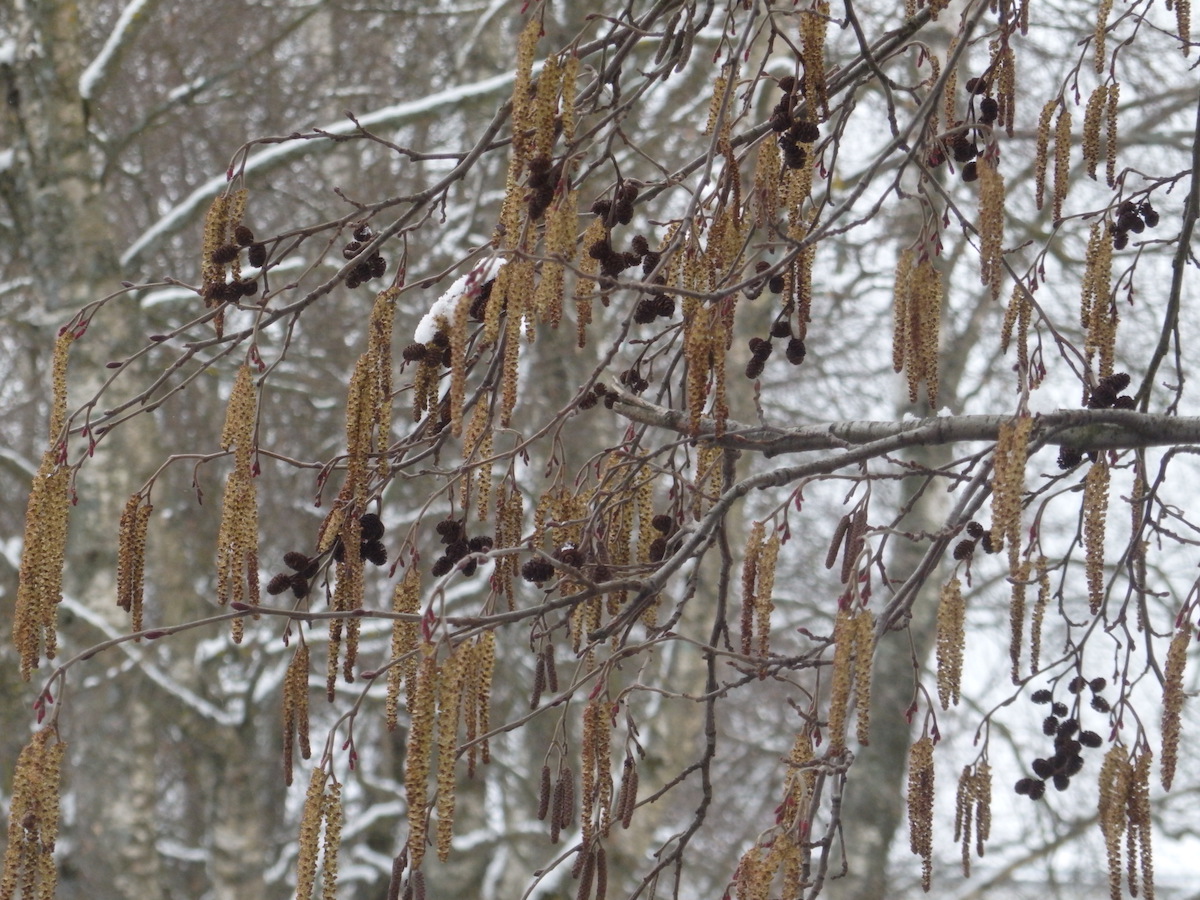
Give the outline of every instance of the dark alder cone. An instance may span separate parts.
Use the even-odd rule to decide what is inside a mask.
[[[997,548],[992,538],[991,532],[985,532],[980,540],[979,544],[985,553],[991,554],[996,552]]]
[[[290,586],[294,596],[298,599],[303,599],[308,595],[310,588],[309,580],[300,573],[296,573],[290,577]]]
[[[363,559],[376,566],[382,566],[386,564],[388,559],[387,551],[383,543],[379,540],[363,541],[360,546],[360,554]]]
[[[239,292],[243,296],[252,296],[257,294],[259,286],[257,280],[245,279],[232,283],[235,284]]]
[[[1115,227],[1112,233],[1114,249],[1119,250],[1125,249],[1128,244],[1128,231],[1121,229]]]
[[[1069,710],[1066,704],[1059,701],[1052,702],[1052,711],[1055,716],[1065,716],[1068,714]]]
[[[291,587],[293,576],[287,573],[278,573],[268,583],[266,589],[267,593],[274,596],[282,593]]]
[[[1109,387],[1117,394],[1129,386],[1131,379],[1128,373],[1122,372],[1118,372],[1100,379],[1100,383]]]
[[[351,241],[344,246],[342,253],[345,259],[349,260],[355,257],[361,252],[363,245],[356,241]]]
[[[212,251],[211,258],[213,263],[219,265],[223,265],[231,262],[236,259],[241,249],[235,244],[230,243],[219,246]]]
[[[795,87],[795,79],[792,75],[780,77],[778,84],[779,88],[785,95],[791,93]]]
[[[1102,713],[1106,713],[1110,711],[1110,703],[1101,696],[1097,695],[1092,698],[1090,705],[1095,710]]]
[[[443,555],[435,561],[431,568],[431,574],[435,577],[439,577],[448,573],[453,567],[454,561]]]
[[[1101,381],[1092,392],[1089,398],[1087,406],[1093,409],[1102,409],[1112,407],[1117,398],[1117,391],[1112,388],[1112,386]]]
[[[1136,408],[1136,401],[1134,397],[1130,395],[1120,395],[1114,402],[1113,407],[1116,409],[1125,409],[1132,410]]]
[[[443,330],[437,330],[429,343],[434,347],[440,349],[445,349],[449,348],[450,344],[449,336]]]
[[[804,149],[795,143],[781,141],[781,146],[784,152],[784,162],[787,167],[794,170],[798,170],[805,167],[807,160],[807,155]]]
[[[350,289],[354,289],[360,286],[363,282],[362,278],[357,273],[357,266],[355,271],[353,271],[347,276],[345,284]]]
[[[353,235],[354,239],[361,242],[365,242],[369,241],[375,236],[373,231],[368,224],[362,223],[354,230]]]
[[[1064,740],[1069,740],[1074,733],[1078,730],[1079,726],[1078,720],[1074,718],[1068,718],[1059,725],[1056,736]]]
[[[943,164],[946,160],[946,156],[944,148],[939,145],[932,148],[928,153],[926,159],[926,164],[932,168],[935,168]]]
[[[1041,780],[1030,779],[1030,783],[1028,792],[1028,796],[1035,801],[1040,799],[1044,796],[1045,790],[1045,783]]]
[[[1139,205],[1139,210],[1146,226],[1152,228],[1156,227],[1160,219],[1159,214],[1152,206],[1149,201],[1145,201]]]
[[[955,143],[953,149],[953,154],[956,161],[964,163],[974,159],[978,154],[978,148],[973,142],[965,141]]]
[[[665,557],[667,549],[667,539],[664,537],[657,537],[651,544],[648,553],[651,562],[659,562]]]
[[[631,222],[634,215],[634,207],[632,201],[618,200],[614,210],[616,220],[620,224],[627,225]]]
[[[1099,692],[1104,690],[1107,686],[1107,680],[1103,677],[1097,677],[1090,682],[1089,685],[1090,690],[1094,692]]]
[[[639,189],[636,184],[627,181],[618,189],[617,196],[618,201],[631,204],[635,201],[639,194]]]
[[[785,320],[780,319],[772,325],[770,332],[772,338],[790,338],[791,334],[790,324]]]
[[[970,521],[966,527],[967,534],[972,538],[978,540],[984,535],[985,530],[979,522],[975,521]]]
[[[675,301],[673,297],[665,294],[658,294],[654,296],[654,302],[656,313],[659,317],[668,318],[673,317],[675,310]]]
[[[986,92],[988,88],[988,84],[987,80],[981,77],[972,77],[966,81],[965,86],[966,90],[970,93],[978,95]]]
[[[770,342],[758,337],[751,337],[748,342],[748,346],[751,353],[754,357],[765,359],[770,355],[772,348]]]
[[[1016,782],[1014,789],[1017,794],[1022,795],[1030,794],[1030,784],[1033,779],[1023,778]]]
[[[994,98],[986,97],[980,102],[980,119],[985,124],[991,124],[997,119],[999,111],[998,103]]]
[[[646,253],[650,252],[648,241],[644,235],[639,234],[634,236],[631,241],[631,247],[634,252],[638,254],[640,260]]]
[[[782,133],[788,130],[791,124],[791,117],[786,100],[773,108],[769,120],[769,125],[772,131],[776,133]]]
[[[745,369],[745,376],[749,379],[753,380],[759,378],[762,374],[765,368],[765,360],[758,357],[752,357],[747,363]]]
[[[284,554],[283,561],[287,566],[295,571],[303,572],[309,567],[311,560],[306,554],[298,551],[290,551]]]
[[[1064,445],[1060,447],[1059,453],[1057,459],[1057,464],[1060,469],[1067,470],[1073,468],[1081,463],[1083,458],[1083,453],[1081,449]]]
[[[249,246],[254,243],[254,233],[250,228],[244,225],[237,225],[234,231],[234,238],[237,244],[243,247]]]
[[[539,584],[554,576],[554,568],[549,561],[539,558],[533,558],[526,561],[521,567],[521,576],[526,581]]]
[[[468,541],[469,550],[474,553],[485,553],[491,550],[494,544],[493,536],[487,535],[480,535],[472,538]]]
[[[598,402],[598,398],[596,394],[592,392],[587,392],[579,399],[578,408],[582,410],[588,410],[593,408]]]
[[[601,219],[607,220],[611,210],[611,202],[605,199],[598,199],[591,205],[591,212]]]
[[[1073,776],[1079,773],[1083,767],[1083,757],[1077,754],[1068,757],[1065,761],[1063,774],[1067,776]]]
[[[456,562],[470,554],[469,544],[464,540],[457,540],[447,545],[444,554],[452,563]]]
[[[777,294],[781,293],[785,284],[784,274],[778,273],[770,277],[768,283],[768,287],[771,292]]]
[[[406,362],[419,362],[425,360],[427,353],[426,344],[415,342],[406,346],[402,351],[402,359]]]
[[[651,298],[642,298],[635,306],[633,317],[633,321],[638,324],[648,324],[653,322],[657,317],[657,310],[655,301]]]
[[[361,537],[362,541],[376,541],[382,538],[386,529],[379,516],[374,513],[365,513],[360,517]]]
[[[1036,775],[1040,778],[1044,778],[1048,777],[1052,774],[1054,767],[1049,760],[1042,758],[1038,758],[1033,761],[1031,766]]]
[[[1091,748],[1097,748],[1101,746],[1102,742],[1101,736],[1095,732],[1091,731],[1084,731],[1079,734],[1079,740],[1082,745]]]
[[[254,243],[249,248],[247,258],[249,265],[253,267],[260,268],[265,264],[267,256],[266,246],[261,243]]]
[[[789,131],[790,136],[798,143],[811,143],[816,141],[820,135],[820,130],[819,126],[816,122],[809,120],[801,120],[793,123]]]
[[[1053,776],[1053,784],[1056,790],[1060,791],[1064,791],[1069,787],[1070,781],[1070,777],[1065,774],[1061,773]]]
[[[339,537],[333,545],[332,557],[335,562],[340,563],[344,562],[345,558],[345,545]]]
[[[555,194],[554,183],[548,183],[535,189],[529,199],[528,208],[531,221],[538,221],[542,217],[553,201]]]
[[[674,527],[674,520],[672,516],[665,514],[658,514],[653,517],[651,524],[654,529],[664,534],[669,533]]]
[[[1040,689],[1035,691],[1031,695],[1031,702],[1038,704],[1046,704],[1051,702],[1052,698],[1051,692],[1047,689]]]
[[[611,576],[610,567],[600,564],[595,566],[592,572],[592,578],[595,583],[602,583],[608,581]]]
[[[1043,733],[1048,736],[1056,735],[1059,727],[1059,720],[1054,716],[1048,716],[1043,720],[1042,727]]]
[[[584,562],[584,558],[582,553],[578,548],[573,545],[565,545],[557,550],[554,554],[555,559],[565,564],[575,568],[582,566]]]
[[[970,559],[973,555],[975,547],[975,542],[968,539],[963,539],[954,547],[953,554],[953,558],[960,561]]]
[[[474,575],[478,568],[477,560],[471,559],[464,563],[461,570],[463,575],[467,577]]]
[[[435,531],[441,538],[442,544],[449,544],[459,540],[463,531],[463,526],[457,519],[449,518],[438,522],[435,527]]]
[[[642,266],[644,274],[649,275],[658,265],[661,259],[661,254],[655,251],[649,251],[643,254],[642,262]]]
[[[527,163],[529,174],[529,182],[530,186],[537,187],[548,182],[552,164],[550,158],[544,154],[531,158]]]
[[[796,338],[792,338],[788,343],[785,352],[786,357],[789,363],[793,365],[799,365],[803,363],[806,357],[806,348],[803,340]]]
[[[963,181],[968,183],[976,181],[978,178],[977,165],[973,159],[963,167],[962,174]]]
[[[1081,676],[1076,676],[1067,684],[1067,690],[1074,695],[1080,693],[1087,684],[1087,680]]]
[[[385,258],[379,255],[375,255],[370,258],[368,265],[371,278],[380,278],[386,273],[387,267],[387,263]]]

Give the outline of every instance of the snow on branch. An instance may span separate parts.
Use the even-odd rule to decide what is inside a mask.
[[[688,411],[663,408],[620,389],[608,388],[609,395],[615,397],[613,410],[633,421],[711,442],[721,446],[760,453],[767,457],[816,450],[843,449],[893,437],[906,437],[903,446],[928,446],[963,442],[996,440],[1001,424],[1010,421],[1012,416],[992,415],[941,416],[922,419],[835,422],[789,428],[745,424],[727,420],[719,437],[714,419],[702,418],[698,432],[691,435]],[[1200,417],[1179,417],[1110,409],[1077,409],[1038,414],[1035,418],[1035,434],[1049,444],[1088,450],[1122,449],[1200,443]]]
[[[442,109],[447,105],[499,92],[512,86],[514,75],[507,73],[465,85],[459,86],[412,101],[386,107],[352,121],[346,119],[321,127],[320,131],[329,135],[346,135],[356,132],[359,128],[396,127]],[[121,265],[128,266],[165,237],[177,231],[201,214],[215,196],[228,185],[228,178],[222,174],[206,181],[142,233],[121,255]],[[271,146],[248,157],[242,170],[246,175],[265,172],[313,151],[312,141],[295,140]]]
[[[92,99],[97,89],[108,77],[136,33],[138,27],[144,23],[160,0],[131,0],[121,12],[101,50],[81,74],[78,86],[80,97],[85,100]]]

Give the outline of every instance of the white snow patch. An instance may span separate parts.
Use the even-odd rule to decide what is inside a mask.
[[[512,83],[514,75],[507,73],[470,84],[448,89],[414,101],[393,105],[359,117],[358,122],[363,128],[394,127],[463,100],[496,92]],[[140,235],[121,256],[121,266],[128,266],[150,247],[167,235],[181,228],[229,184],[224,173],[202,184]],[[297,140],[273,146],[249,156],[243,168],[246,175],[313,152],[314,145],[312,141]],[[357,130],[358,126],[346,118],[324,126],[320,130],[333,135],[348,134]]]
[[[122,11],[101,50],[81,74],[79,82],[79,91],[82,99],[90,99],[98,82],[104,77],[134,20],[144,13],[149,0],[132,0]]]
[[[454,282],[433,304],[418,324],[414,333],[414,341],[421,343],[429,343],[439,329],[438,322],[439,317],[449,322],[453,317],[458,303],[465,295],[476,293],[479,287],[496,276],[503,261],[496,256],[473,268]]]

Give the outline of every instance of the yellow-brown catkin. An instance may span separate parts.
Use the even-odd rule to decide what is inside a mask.
[[[727,64],[722,67],[715,80],[713,85],[706,125],[702,136],[714,135],[718,125],[718,120],[730,80],[731,66]]]
[[[1047,559],[1043,556],[1039,556],[1036,563],[1036,579],[1038,586],[1038,593],[1031,619],[1031,673],[1035,674],[1039,671],[1042,628],[1046,609],[1048,608],[1051,592]]]
[[[222,504],[222,515],[218,536],[217,559],[217,595],[219,603],[243,602],[256,606],[259,601],[257,502],[254,455],[256,450],[254,436],[256,424],[256,396],[250,367],[244,364],[239,369],[230,397],[221,439],[222,450],[233,450],[234,468],[228,477]],[[234,620],[233,639],[240,641],[243,623],[241,618]]]
[[[909,341],[907,330],[909,317],[907,303],[911,290],[911,281],[914,265],[914,249],[905,247],[898,256],[894,282],[893,327],[893,370],[898,373],[904,369]]]
[[[979,193],[980,272],[981,282],[988,287],[992,300],[998,299],[1003,271],[1003,250],[1005,187],[1003,177],[996,167],[994,159],[985,156],[978,160]]]
[[[1117,743],[1110,748],[1102,764],[1099,779],[1098,818],[1106,849],[1109,888],[1112,900],[1121,900],[1121,842],[1127,823],[1127,809],[1133,774],[1125,746]]]
[[[541,21],[539,16],[531,16],[517,39],[515,77],[512,101],[513,143],[514,158],[524,161],[531,155],[532,130],[534,125],[535,101],[532,78],[532,71],[536,50],[536,46],[541,34]]]
[[[932,823],[935,788],[933,758],[933,740],[927,735],[923,735],[910,749],[909,758],[907,804],[911,853],[922,858],[922,887],[928,893],[931,884],[933,832]]]
[[[1102,608],[1104,596],[1104,545],[1106,518],[1108,509],[1110,472],[1104,457],[1100,456],[1092,465],[1085,477],[1083,503],[1083,526],[1089,608],[1092,615],[1098,614]]]
[[[998,115],[997,124],[1003,127],[1009,138],[1013,136],[1017,92],[1015,87],[1017,82],[1015,56],[1010,43],[1006,40],[999,51],[994,75],[998,105]]]
[[[300,741],[300,751],[302,758],[307,759],[312,755],[309,739],[309,716],[308,697],[309,653],[307,644],[301,643],[294,654],[285,674],[282,701],[283,731],[283,764],[286,784],[291,786],[293,779],[293,761],[296,738]]]
[[[776,870],[771,865],[771,860],[767,849],[756,843],[740,859],[734,875],[734,896],[739,900],[768,900],[770,889]]]
[[[127,502],[121,516],[118,527],[117,579],[117,605],[131,615],[131,631],[136,632],[141,631],[143,627],[144,571],[145,552],[149,519],[153,506],[143,503],[143,498],[139,492],[131,496]]]
[[[760,141],[757,160],[753,176],[752,205],[755,226],[760,229],[768,229],[778,217],[781,186],[782,163],[777,141],[769,139]]]
[[[894,339],[902,342],[902,348],[893,348],[893,365],[900,363],[906,371],[910,402],[917,402],[921,382],[925,382],[927,399],[935,406],[938,388],[938,378],[940,326],[943,286],[940,274],[929,260],[922,260],[915,267],[911,266],[911,250],[902,251],[897,271],[895,316],[904,316],[903,322],[897,324]]]
[[[1170,790],[1176,769],[1181,729],[1181,714],[1186,697],[1183,682],[1187,651],[1191,638],[1191,628],[1185,623],[1183,627],[1177,629],[1169,645],[1164,673],[1162,713],[1162,745],[1160,779],[1164,790]]]
[[[1007,546],[1010,577],[1015,577],[1019,564],[1021,506],[1024,489],[1029,437],[1032,429],[1033,419],[1028,416],[1019,416],[1000,425],[993,463],[992,490],[992,518],[991,541],[995,550]]]
[[[410,725],[404,776],[408,808],[409,837],[408,850],[411,869],[419,869],[426,850],[428,785],[434,741],[434,722],[438,689],[439,673],[434,646],[426,646],[421,649],[422,655],[409,697]]]
[[[597,698],[590,701],[584,709],[581,743],[581,818],[582,842],[586,846],[594,835],[607,836],[610,822],[613,783],[611,771],[611,705],[606,699]]]
[[[490,729],[490,710],[491,692],[495,668],[496,637],[494,631],[486,631],[478,640],[475,652],[476,685],[474,695],[476,706],[474,717],[480,738],[478,749],[480,758],[485,765],[491,761],[488,733]],[[473,776],[477,746],[473,744],[470,751],[468,774]]]
[[[1092,226],[1086,259],[1081,301],[1081,310],[1086,304],[1088,317],[1084,324],[1086,329],[1085,344],[1085,357],[1090,367],[1093,358],[1097,360],[1096,369],[1098,376],[1104,377],[1112,374],[1115,357],[1115,344],[1118,321],[1117,309],[1111,298],[1112,240],[1104,223],[1097,223]]]
[[[870,719],[871,682],[874,647],[875,616],[868,610],[863,608],[856,613],[854,620],[854,679],[856,714],[856,739],[861,746],[869,745]]]
[[[1029,366],[1029,346],[1028,337],[1033,305],[1029,291],[1021,281],[1016,281],[1006,311],[1001,334],[1001,352],[1006,353],[1011,341],[1014,327],[1017,335],[1017,362],[1016,369],[1019,379],[1032,381],[1034,377]]]
[[[500,302],[507,305],[504,336],[504,347],[501,384],[500,422],[502,427],[508,427],[517,400],[519,351],[521,323],[525,313],[525,305],[534,293],[534,262],[528,258],[510,262],[508,267],[512,270],[506,295]],[[494,290],[489,306],[497,301]]]
[[[829,711],[829,744],[831,753],[844,749],[846,738],[846,725],[849,713],[851,692],[855,675],[854,658],[856,631],[853,614],[848,609],[839,609],[835,622],[833,637],[834,641],[834,655],[831,675],[831,687]]]
[[[1184,57],[1188,56],[1190,49],[1190,0],[1174,0],[1177,25],[1177,35],[1181,43],[1181,47]],[[1170,3],[1167,8],[1170,9]]]
[[[1093,42],[1094,60],[1094,71],[1098,74],[1103,74],[1107,63],[1106,42],[1108,23],[1108,18],[1112,8],[1112,0],[1099,0],[1097,6],[1096,23]]]
[[[530,153],[531,157],[549,158],[554,141],[555,123],[562,72],[562,58],[556,55],[547,57],[537,79],[532,107],[530,111],[530,125],[533,131]]]
[[[1082,147],[1083,157],[1089,177],[1095,181],[1097,168],[1101,153],[1100,127],[1106,111],[1108,86],[1102,83],[1096,87],[1090,96],[1086,105],[1082,134]]]
[[[392,344],[393,328],[396,309],[396,300],[400,293],[400,287],[390,287],[377,294],[368,323],[368,353],[373,384],[371,395],[373,402],[371,421],[372,427],[372,452],[378,455],[375,465],[380,476],[387,476],[390,470],[389,457],[386,452],[390,442],[392,411],[392,371],[393,367]]]
[[[70,345],[75,339],[75,332],[69,328],[61,333],[56,341],[51,370],[52,396],[49,424],[50,437],[33,480],[27,504],[23,547],[13,625],[14,643],[19,653],[21,677],[27,681],[43,653],[48,660],[56,655],[57,636],[56,627],[57,609],[62,597],[62,579],[68,530],[72,473],[67,464],[66,426],[67,420],[67,365]]]
[[[755,632],[756,636],[755,655],[763,659],[769,657],[771,627],[771,617],[774,607],[772,599],[775,573],[780,545],[778,531],[773,531],[761,547],[757,568]]]
[[[436,778],[437,789],[436,804],[438,817],[435,843],[438,859],[443,862],[448,860],[451,845],[456,796],[455,781],[456,748],[466,661],[470,651],[470,645],[462,642],[448,657],[442,669],[438,686],[437,735],[438,766]]]
[[[979,858],[984,855],[984,846],[990,834],[991,810],[991,785],[990,768],[985,761],[972,766],[964,767],[959,780],[956,796],[955,838],[960,844],[964,877],[970,877],[970,863],[972,844]]]
[[[586,330],[592,319],[592,298],[597,284],[596,277],[599,271],[599,261],[585,252],[578,262],[579,270],[574,297],[577,333],[577,345],[581,348],[586,346]],[[604,220],[597,216],[590,222],[581,239],[581,244],[586,250],[605,237]]]
[[[948,131],[954,128],[959,122],[956,112],[957,80],[957,69],[951,66],[947,73],[942,96],[942,118]],[[958,42],[957,35],[950,39],[946,51],[946,59],[947,63],[954,57]]]
[[[1031,560],[1027,557],[1020,562],[1015,573],[1011,576],[1012,592],[1010,603],[1010,644],[1009,648],[1011,681],[1015,684],[1020,684],[1020,659],[1023,642],[1023,632],[1026,601],[1026,589],[1031,573]]]
[[[1106,183],[1111,188],[1115,186],[1116,180],[1117,153],[1118,143],[1118,117],[1120,84],[1114,81],[1109,87],[1107,94],[1107,99],[1105,120],[1106,124]]]
[[[757,581],[757,569],[765,530],[763,522],[756,521],[752,525],[748,535],[743,559],[742,574],[741,653],[749,657],[753,651],[753,630],[756,617],[757,598],[755,589]]]
[[[0,900],[12,900],[17,896],[39,900],[50,900],[54,897],[57,881],[54,853],[59,827],[59,796],[61,763],[67,746],[58,739],[57,730],[51,726],[37,731],[18,755],[13,773],[13,786],[9,807],[7,840],[0,883]]]
[[[1035,156],[1035,197],[1037,209],[1042,209],[1044,202],[1046,179],[1049,155],[1049,148],[1051,133],[1051,121],[1059,103],[1058,99],[1052,99],[1045,104],[1040,114],[1038,123]]]
[[[321,767],[315,767],[312,773],[303,808],[300,824],[298,846],[296,899],[301,900],[310,900],[315,885],[318,860],[321,847],[321,827],[325,809],[325,785],[329,776]]]
[[[322,900],[337,900],[338,859],[341,842],[341,834],[344,815],[341,800],[341,784],[334,779],[323,797],[322,812],[324,820],[324,834],[322,842]]]
[[[1153,867],[1151,810],[1149,784],[1153,759],[1152,751],[1147,746],[1138,751],[1135,756],[1126,810],[1127,822],[1127,877],[1130,895],[1136,896],[1140,894],[1148,900],[1154,900],[1154,872]]]
[[[937,628],[936,647],[938,696],[943,710],[958,704],[960,693],[963,653],[965,638],[965,604],[959,579],[953,577],[941,590],[937,615]]]
[[[828,118],[829,114],[824,55],[827,24],[829,19],[830,7],[827,0],[815,0],[811,8],[800,12],[801,59],[803,63],[802,91],[809,114],[822,120]]]
[[[1071,115],[1065,106],[1060,109],[1056,123],[1054,157],[1055,162],[1053,192],[1053,214],[1055,222],[1061,219],[1063,203],[1067,195],[1070,184]]]

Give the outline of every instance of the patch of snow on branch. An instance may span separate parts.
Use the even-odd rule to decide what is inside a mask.
[[[79,78],[79,93],[84,100],[91,99],[96,86],[105,76],[129,30],[134,21],[145,12],[149,0],[132,0],[122,11],[100,52],[85,69]]]
[[[477,294],[480,287],[498,274],[502,261],[499,257],[494,257],[473,268],[454,282],[432,305],[418,324],[414,333],[414,341],[421,343],[427,343],[431,341],[438,330],[437,320],[441,318],[448,321],[453,318],[457,304],[464,296]]]

